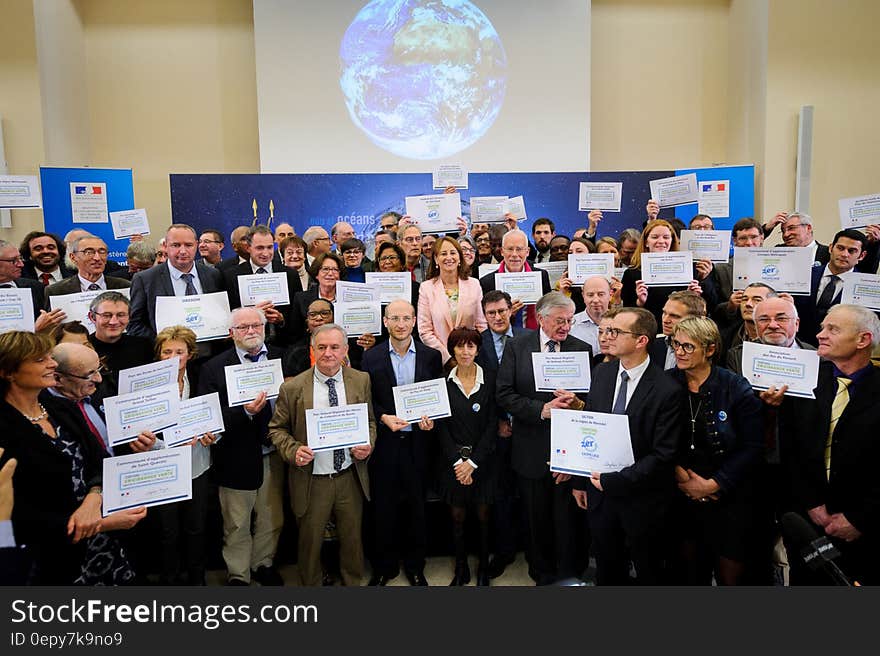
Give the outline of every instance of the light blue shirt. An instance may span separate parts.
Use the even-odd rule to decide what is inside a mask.
[[[513,338],[513,333],[512,326],[509,326],[506,333],[500,334],[492,332],[492,336],[498,363],[500,364],[501,360],[502,360],[503,350],[504,347],[501,339],[502,335],[507,335],[508,340]]]
[[[15,547],[16,545],[13,530],[13,526],[11,520],[0,521],[0,548],[9,547]]]
[[[398,386],[411,384],[415,382],[416,352],[414,345],[414,340],[410,336],[410,342],[405,355],[401,356],[394,348],[389,339],[389,351],[391,363],[395,374],[396,381]],[[408,425],[399,432],[412,432],[412,425]]]
[[[175,268],[169,261],[168,266],[173,288],[176,296],[186,296],[186,282],[180,277],[185,273],[189,273],[193,275],[193,283],[199,295],[203,293],[203,289],[198,275],[197,268],[194,263],[189,272],[184,272]]]

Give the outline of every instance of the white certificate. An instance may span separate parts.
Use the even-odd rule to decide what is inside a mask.
[[[351,303],[380,302],[380,291],[378,287],[365,283],[358,283],[352,282],[336,281],[336,302],[341,303]],[[411,275],[405,272],[401,275]]]
[[[175,426],[168,429],[163,434],[165,446],[172,447],[188,442],[193,438],[209,432],[216,434],[225,430],[218,392],[208,394],[181,401],[179,420]]]
[[[623,182],[581,182],[579,186],[579,211],[603,210],[607,211],[620,212]]]
[[[269,301],[274,306],[290,305],[290,301],[287,274],[283,272],[273,273],[242,275],[237,277],[240,298],[242,306],[253,306],[262,301]]]
[[[366,403],[360,403],[343,406],[318,409],[306,409],[307,445],[315,452],[370,444],[370,437],[368,408]]]
[[[34,332],[34,309],[31,289],[27,288],[9,287],[11,288],[0,288],[0,333],[15,330],[19,331]]]
[[[533,271],[529,272],[511,273],[504,272],[495,274],[495,285],[497,290],[506,292],[510,295],[512,299],[518,299],[525,304],[536,304],[539,299],[543,296],[542,277],[540,271]]]
[[[550,445],[550,471],[589,477],[592,473],[614,473],[635,463],[630,436],[628,417],[624,414],[616,414],[555,409],[551,410]]]
[[[656,253],[643,253],[641,259],[642,281],[648,286],[672,286],[687,285],[694,279],[693,264],[693,254],[688,251],[680,251],[676,252]]]
[[[729,207],[730,184],[728,179],[721,181],[699,181],[698,213],[705,214],[714,219],[719,218],[728,217],[730,212]]]
[[[693,252],[694,259],[708,259],[713,262],[728,262],[730,257],[731,230],[682,230],[680,235],[681,243],[681,250]]]
[[[880,194],[873,194],[869,195],[838,200],[841,225],[843,229],[864,227],[868,225],[876,224],[880,223]]]
[[[72,216],[72,223],[108,223],[108,213],[106,183],[78,182],[69,182]]]
[[[173,384],[162,388],[104,398],[105,414],[108,437],[111,445],[114,446],[133,441],[143,431],[158,432],[176,424],[179,418],[179,390],[176,380]]]
[[[851,272],[842,277],[843,283],[841,303],[859,305],[880,312],[880,275]]]
[[[508,196],[492,196],[480,197],[472,196],[470,199],[470,213],[471,223],[484,223],[491,224],[504,222],[504,202],[508,200]]]
[[[169,359],[119,371],[118,394],[127,394],[160,388],[173,384],[177,384],[180,360],[179,355]]]
[[[508,199],[502,203],[503,214],[509,214],[519,222],[526,221],[527,219],[526,209],[524,203],[524,199],[522,195],[514,197]]]
[[[103,501],[102,513],[105,518],[112,513],[133,508],[157,506],[192,499],[192,457],[188,449],[163,449],[103,459],[103,474],[102,491]]]
[[[814,391],[818,380],[819,356],[815,350],[797,349],[768,345],[751,342],[743,342],[742,367],[743,375],[754,389],[765,390],[773,386],[777,388],[787,385],[786,395],[815,399]]]
[[[408,272],[366,272],[365,277],[366,283],[374,287],[378,290],[380,304],[387,304],[395,300],[404,300],[410,303],[412,302],[412,275]]]
[[[596,276],[601,276],[609,279],[613,275],[614,267],[614,256],[610,253],[578,253],[568,255],[568,267],[569,277],[575,285],[583,284],[589,278]]]
[[[650,181],[649,184],[652,198],[658,201],[661,207],[670,207],[698,202],[698,187],[695,173],[685,175],[669,177]]]
[[[0,175],[0,209],[33,208],[38,208],[42,207],[40,187],[37,176]]]
[[[212,293],[183,296],[156,296],[156,325],[157,333],[166,327],[179,325],[189,328],[195,332],[198,342],[228,337],[229,333],[230,307],[226,291]]]
[[[540,352],[532,353],[534,381],[536,391],[552,392],[558,389],[562,389],[573,392],[589,392],[591,380],[589,353],[585,351],[575,352]]]
[[[568,269],[569,265],[567,261],[558,261],[556,262],[545,262],[535,263],[534,268],[546,271],[548,274],[549,280],[551,287],[555,287],[556,284]]]
[[[89,333],[94,333],[96,329],[88,315],[90,306],[93,299],[107,290],[95,290],[70,294],[49,296],[50,309],[61,309],[67,317],[67,321],[78,320],[88,329]],[[119,288],[111,291],[122,293],[126,297],[130,297],[130,288]]]
[[[225,366],[224,371],[229,407],[234,407],[248,403],[256,398],[260,392],[266,392],[267,398],[276,398],[284,378],[280,359],[271,359],[258,362]]]
[[[392,389],[395,405],[395,412],[396,416],[410,423],[418,423],[423,415],[433,419],[451,417],[451,412],[446,383],[444,377],[432,380],[394,387]]]
[[[406,212],[424,233],[433,233],[458,232],[457,218],[462,215],[460,197],[459,193],[410,196],[405,198]]]
[[[124,211],[110,212],[109,215],[114,237],[116,239],[120,239],[138,235],[146,235],[151,234],[145,209],[133,209]]]
[[[335,307],[335,322],[344,329],[348,337],[358,337],[365,334],[380,335],[382,327],[382,311],[380,302],[347,303],[336,302]]]
[[[439,166],[433,170],[432,175],[433,189],[445,189],[452,186],[461,189],[468,189],[468,170],[464,168],[461,164],[446,164]]]
[[[733,269],[733,289],[742,290],[750,283],[763,282],[777,292],[787,292],[793,295],[811,295],[811,273],[813,265],[813,250],[808,247],[786,247],[762,248],[734,248]]]

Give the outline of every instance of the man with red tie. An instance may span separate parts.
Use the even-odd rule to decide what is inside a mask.
[[[19,250],[24,262],[22,277],[38,280],[46,287],[51,284],[56,283],[75,274],[75,270],[68,267],[64,264],[65,245],[63,241],[56,235],[40,231],[32,231],[26,235],[22,242]]]

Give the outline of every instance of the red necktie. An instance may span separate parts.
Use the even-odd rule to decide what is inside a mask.
[[[103,450],[107,453],[107,448],[100,432],[90,419],[84,407],[85,401],[80,399],[77,403],[77,405],[85,420],[91,432],[97,439]]]
[[[48,286],[51,282],[52,278],[50,274],[45,272],[40,274],[40,278],[44,286]]]

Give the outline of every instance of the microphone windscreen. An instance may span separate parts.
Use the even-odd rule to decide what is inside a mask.
[[[782,516],[781,521],[783,533],[798,548],[804,547],[820,537],[818,533],[812,525],[799,514],[792,512],[787,512]]]

